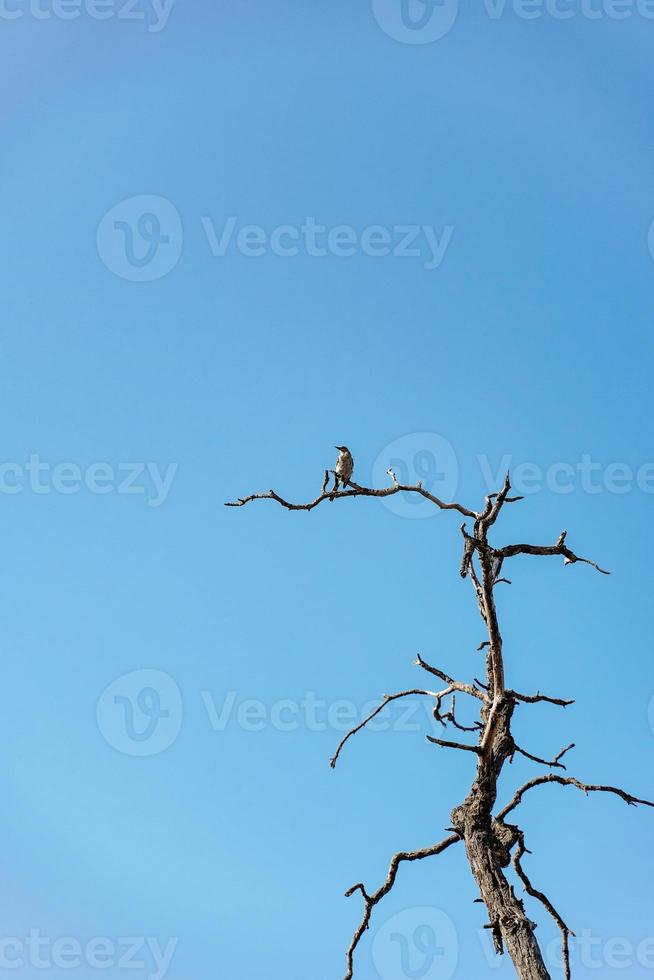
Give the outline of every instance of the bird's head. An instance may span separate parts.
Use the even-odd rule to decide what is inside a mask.
[[[345,446],[335,446],[335,447],[339,452],[344,453],[349,453],[349,449]]]

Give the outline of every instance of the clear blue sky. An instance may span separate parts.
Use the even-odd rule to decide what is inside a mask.
[[[165,24],[143,20],[43,17],[7,1],[0,26],[2,92],[2,418],[3,602],[0,926],[3,955],[25,964],[5,975],[41,977],[26,944],[31,929],[50,939],[177,939],[169,980],[338,980],[361,906],[342,894],[355,881],[382,884],[392,852],[438,841],[471,780],[473,760],[428,746],[423,708],[407,730],[360,734],[332,773],[327,763],[341,735],[338,711],[426,681],[411,664],[417,652],[463,678],[479,672],[480,627],[471,590],[459,577],[460,539],[456,514],[414,520],[415,509],[359,499],[292,515],[266,502],[235,512],[222,501],[271,486],[295,499],[310,499],[343,441],[352,448],[362,483],[389,456],[445,481],[469,507],[479,505],[504,457],[541,468],[528,498],[497,526],[494,540],[551,542],[567,527],[571,546],[613,570],[611,579],[555,560],[515,559],[500,603],[510,684],[578,699],[574,708],[520,708],[516,728],[525,748],[548,757],[573,740],[570,773],[653,797],[651,566],[652,480],[651,396],[654,269],[647,238],[654,211],[652,99],[654,23],[635,10],[621,21],[607,13],[526,19],[510,4],[494,19],[483,5],[466,5],[447,35],[422,45],[392,3],[177,3]],[[548,787],[524,803],[529,873],[578,932],[597,938],[592,953],[575,954],[577,977],[649,976],[654,966],[651,900],[653,813]],[[490,971],[479,936],[485,921],[462,852],[404,868],[359,951],[360,980],[475,980]],[[297,255],[283,256],[267,242],[212,254],[207,227],[219,238],[228,217],[266,231],[315,223],[355,230],[354,255],[316,255],[301,237]],[[378,225],[394,246],[403,225],[428,227],[446,247],[435,269],[423,234],[417,256],[366,254],[360,237]],[[414,948],[409,972],[396,964],[401,936],[412,943],[431,915],[447,952],[430,964]],[[49,947],[48,977],[156,976],[151,957],[129,973],[105,948],[106,967],[58,968]],[[502,779],[505,798],[536,769],[522,759]],[[541,908],[530,906],[546,944],[557,932]],[[580,473],[551,468],[584,463],[594,463],[594,493]],[[311,719],[310,698],[331,706],[330,721]],[[630,466],[620,494],[610,464]],[[508,961],[491,972],[511,977]]]

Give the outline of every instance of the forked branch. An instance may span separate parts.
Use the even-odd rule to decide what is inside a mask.
[[[565,770],[567,768],[560,761],[566,753],[575,748],[575,744],[572,743],[563,749],[555,756],[553,760],[549,761],[536,756],[524,750],[516,744],[514,751],[535,762],[551,768],[560,768]]]

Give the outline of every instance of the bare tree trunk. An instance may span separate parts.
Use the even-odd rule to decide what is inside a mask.
[[[475,522],[473,538],[465,538],[464,559],[460,574],[470,577],[476,592],[480,614],[487,628],[486,689],[494,694],[491,705],[483,708],[476,779],[466,800],[452,812],[452,824],[463,839],[470,867],[489,915],[489,925],[496,952],[502,955],[506,946],[520,980],[550,980],[534,931],[535,925],[527,916],[523,902],[517,898],[503,871],[511,862],[511,849],[518,841],[517,829],[494,821],[492,814],[497,795],[497,783],[504,764],[517,751],[511,732],[511,724],[515,703],[505,692],[502,641],[494,598],[494,588],[499,578],[502,561],[493,560],[487,541],[488,528],[495,522],[509,490],[508,481],[502,491]],[[481,580],[477,577],[473,562],[475,551],[479,556]]]
[[[477,775],[467,799],[452,812],[452,824],[463,839],[469,864],[489,915],[489,925],[496,952],[502,955],[505,944],[516,970],[517,976],[523,980],[551,980],[533,931],[536,925],[526,915],[523,901],[517,898],[504,873],[511,860],[510,851],[518,839],[515,828],[493,820],[492,811],[495,804],[497,776],[504,761],[513,752],[513,740],[510,734],[510,722],[514,705],[507,699],[500,708],[496,735],[488,759],[479,758]]]

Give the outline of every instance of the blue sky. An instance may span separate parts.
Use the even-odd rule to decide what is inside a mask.
[[[397,2],[174,4],[165,21],[143,0],[130,18],[118,0],[97,20],[89,3],[61,8],[8,2],[0,14],[3,144],[1,165],[3,287],[1,505],[4,511],[2,736],[1,975],[37,978],[36,935],[50,976],[203,980],[332,980],[343,975],[344,953],[362,910],[342,893],[357,880],[379,887],[393,852],[438,841],[472,779],[472,761],[429,746],[424,705],[349,743],[334,773],[327,764],[351,716],[382,695],[425,683],[412,663],[417,654],[468,680],[482,668],[474,651],[482,636],[471,589],[459,577],[458,516],[358,499],[292,515],[267,502],[231,511],[222,502],[270,486],[296,500],[312,498],[343,441],[355,454],[357,479],[369,483],[393,460],[476,508],[508,462],[529,496],[503,516],[493,540],[550,543],[567,527],[571,546],[614,571],[611,579],[555,560],[515,559],[499,601],[510,685],[578,699],[566,712],[547,706],[519,709],[515,728],[526,749],[548,757],[573,740],[570,773],[654,797],[650,533],[654,475],[650,417],[654,267],[647,240],[654,213],[651,43],[654,29],[644,4],[540,7],[466,5],[442,38],[420,38],[415,23],[430,10],[411,0],[414,28],[403,26]],[[549,787],[523,804],[529,871],[583,940],[573,957],[577,976],[646,978],[653,971],[651,813]],[[360,979],[511,977],[511,966],[489,962],[484,920],[463,854],[456,850],[403,870],[358,952]],[[535,772],[520,759],[503,776],[502,799]],[[557,936],[544,911],[531,906],[545,947]],[[141,938],[138,968],[127,971],[128,937]],[[325,228],[313,246],[304,229],[312,222]],[[233,234],[212,250],[231,218]],[[156,950],[172,953],[158,970]]]

